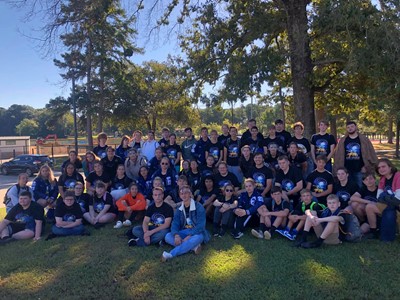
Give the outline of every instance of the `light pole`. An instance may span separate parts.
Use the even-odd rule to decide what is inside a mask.
[[[75,151],[78,156],[78,142],[77,123],[76,104],[75,85],[75,61],[72,61],[73,68],[74,68],[72,72],[72,90],[73,108],[74,126],[74,137]]]

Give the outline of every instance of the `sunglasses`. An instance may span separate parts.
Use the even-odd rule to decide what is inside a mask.
[[[169,163],[161,163],[161,165],[169,165]]]
[[[233,192],[233,190],[231,189],[226,189],[225,192]]]

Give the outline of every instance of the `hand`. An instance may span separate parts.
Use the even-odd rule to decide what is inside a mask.
[[[192,235],[189,235],[185,237],[182,241],[183,242],[187,241],[191,236]]]
[[[127,212],[130,212],[128,213],[132,212],[132,211],[131,207],[127,207]]]
[[[178,246],[182,243],[182,240],[180,236],[179,235],[175,235],[174,242],[175,245]]]
[[[152,234],[151,231],[146,231],[144,234],[144,239],[149,238],[150,238]]]
[[[145,235],[144,240],[145,244],[148,245],[150,244],[150,237],[148,236],[147,238]]]
[[[34,237],[33,240],[36,241],[40,240],[41,239],[40,235],[39,237]]]

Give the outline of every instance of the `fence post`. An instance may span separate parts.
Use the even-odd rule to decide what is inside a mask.
[[[54,161],[54,147],[52,143],[51,148],[51,153],[53,161]]]

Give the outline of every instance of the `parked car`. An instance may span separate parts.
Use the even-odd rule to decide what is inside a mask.
[[[35,154],[37,155],[20,155],[9,161],[2,164],[0,169],[3,175],[6,175],[10,173],[19,173],[24,172],[28,174],[28,176],[32,176],[39,171],[40,167],[46,164],[52,168],[53,164],[52,160],[46,155],[41,155]]]

